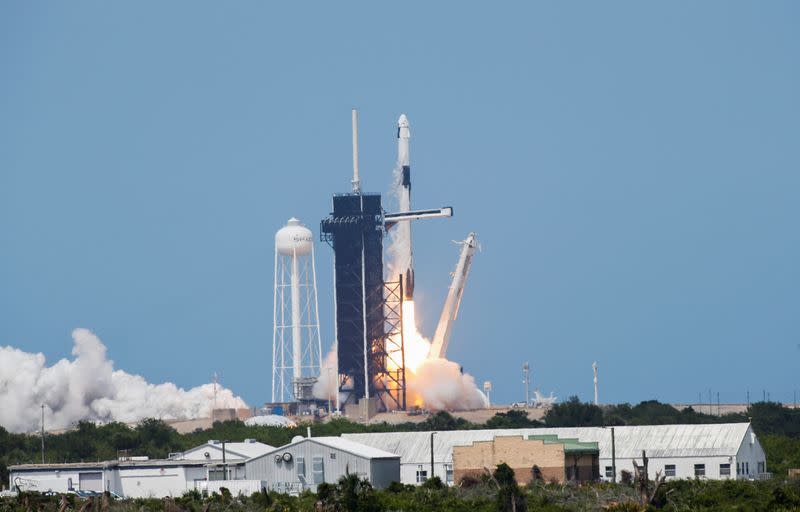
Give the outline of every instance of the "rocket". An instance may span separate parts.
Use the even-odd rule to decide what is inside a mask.
[[[411,170],[409,160],[409,142],[410,136],[409,123],[405,114],[401,114],[398,120],[397,138],[398,142],[398,191],[399,213],[411,211]],[[411,236],[411,221],[402,221],[395,227],[398,231],[398,239],[401,243],[397,257],[398,267],[403,277],[404,293],[404,300],[413,300],[414,282],[413,262]]]

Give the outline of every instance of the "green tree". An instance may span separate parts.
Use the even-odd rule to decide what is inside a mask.
[[[544,425],[541,422],[529,419],[526,411],[522,410],[513,410],[513,409],[506,412],[498,412],[485,423],[485,427],[493,429],[518,428],[537,427]]]
[[[577,396],[572,396],[566,402],[554,405],[549,409],[544,418],[545,424],[550,427],[602,426],[604,424],[603,413],[599,406],[588,403],[582,403]]]

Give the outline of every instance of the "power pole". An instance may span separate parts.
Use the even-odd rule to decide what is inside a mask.
[[[527,408],[530,404],[529,395],[530,373],[530,367],[528,362],[525,362],[523,366],[523,370],[525,389],[525,402]]]
[[[612,483],[616,483],[617,479],[616,466],[615,441],[615,432],[614,427],[611,427],[611,436],[612,458]]]
[[[594,394],[594,405],[597,406],[599,405],[598,396],[598,366],[596,361],[592,363],[593,372]]]
[[[434,436],[437,432],[431,432],[430,441],[430,458],[431,456],[430,465],[430,478],[433,478],[434,474]]]
[[[44,410],[45,406],[43,403],[41,406],[41,460],[42,464],[45,464],[45,437],[44,414]]]

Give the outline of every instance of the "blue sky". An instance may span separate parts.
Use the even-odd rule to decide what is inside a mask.
[[[386,3],[148,2],[15,2],[0,4],[0,344],[44,353],[50,362],[70,355],[72,328],[89,327],[103,339],[116,366],[156,382],[169,380],[186,387],[208,382],[213,373],[253,405],[268,400],[272,326],[273,233],[292,215],[316,230],[330,208],[330,194],[348,190],[350,175],[350,108],[360,108],[362,181],[366,190],[387,193],[395,157],[395,121],[403,111],[411,121],[415,205],[454,205],[454,219],[418,223],[414,229],[418,314],[424,332],[432,335],[458,251],[450,242],[476,230],[484,248],[475,261],[448,354],[479,380],[493,380],[495,401],[511,402],[522,397],[522,361],[531,361],[535,388],[591,399],[591,361],[600,363],[602,401],[691,400],[719,392],[723,401],[744,401],[746,392],[791,402],[800,372],[800,156],[800,6],[795,2],[666,2]],[[333,333],[330,249],[317,244],[323,345],[329,346]]]

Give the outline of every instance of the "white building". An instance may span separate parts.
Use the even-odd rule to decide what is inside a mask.
[[[614,448],[618,481],[623,470],[634,473],[633,460],[640,464],[643,449],[649,458],[649,468],[651,479],[658,470],[668,478],[745,479],[767,478],[765,454],[749,423],[726,424],[631,426],[614,427]],[[433,440],[434,474],[452,485],[453,472],[452,459],[453,446],[468,445],[476,441],[488,441],[497,436],[555,434],[562,438],[576,438],[583,442],[595,442],[599,443],[601,476],[605,480],[612,480],[612,431],[610,427],[578,427],[574,428],[542,428],[445,431],[434,433]],[[430,476],[431,454],[431,432],[395,432],[389,433],[343,434],[343,438],[401,455],[401,482],[405,484],[423,483]]]
[[[242,461],[262,455],[274,449],[274,447],[257,441],[253,439],[246,439],[242,442],[228,442],[224,443],[225,460],[234,461]],[[169,460],[223,460],[223,443],[218,440],[210,440],[206,443],[183,452],[170,454]]]
[[[319,483],[335,483],[346,474],[355,474],[370,481],[375,488],[387,487],[391,482],[400,481],[400,456],[392,453],[340,437],[316,437],[306,438],[298,437],[290,444],[277,448],[266,454],[245,462],[247,479],[266,481],[270,490],[289,493],[298,493],[307,489],[314,491]]]
[[[200,482],[205,483],[210,475],[207,461],[134,460],[87,463],[44,464],[30,464],[10,466],[10,488],[41,492],[52,491],[56,492],[79,491],[111,492],[126,498],[179,496],[188,491],[197,488]]]
[[[224,480],[238,483],[227,485],[232,491],[248,492],[254,488],[260,489],[261,482],[245,482],[245,461],[273,450],[271,446],[251,440],[240,442],[225,443],[223,461],[223,447],[221,442],[214,440],[181,453],[171,454],[169,460],[149,460],[145,457],[133,457],[112,461],[88,463],[44,464],[24,464],[10,467],[10,488],[43,492],[89,491],[102,492],[108,491],[127,498],[179,496],[190,490],[213,491],[222,485],[214,482]]]

